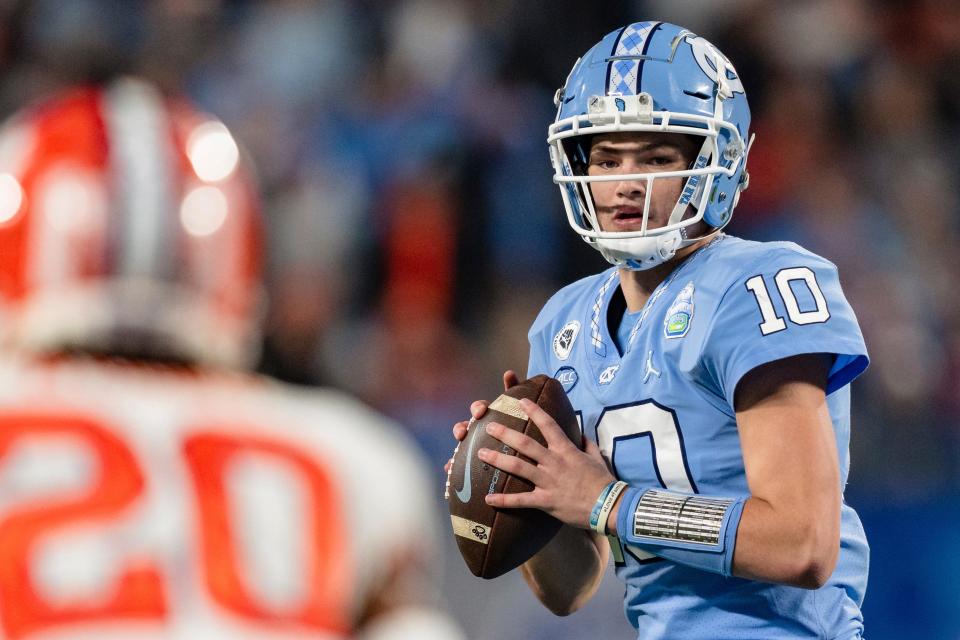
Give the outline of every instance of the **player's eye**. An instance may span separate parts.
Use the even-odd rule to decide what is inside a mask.
[[[607,171],[615,169],[620,165],[617,161],[610,159],[596,159],[591,161],[591,165],[599,169]]]
[[[660,167],[661,166],[668,166],[673,164],[677,162],[677,159],[675,157],[667,155],[658,155],[650,157],[647,161],[647,164]]]

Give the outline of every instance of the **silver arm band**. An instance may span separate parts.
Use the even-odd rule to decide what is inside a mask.
[[[648,490],[641,496],[633,516],[633,533],[635,537],[649,538],[666,542],[682,542],[709,545],[719,545],[723,521],[727,510],[735,501],[731,499],[718,499],[658,490]]]

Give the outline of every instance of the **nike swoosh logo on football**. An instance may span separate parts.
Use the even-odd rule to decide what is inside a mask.
[[[471,434],[471,440],[467,452],[467,460],[464,472],[463,487],[455,492],[459,500],[464,503],[468,503],[472,495],[471,470],[474,446],[478,438],[476,434],[477,430]]]

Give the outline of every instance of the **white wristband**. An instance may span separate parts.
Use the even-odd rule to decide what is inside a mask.
[[[606,536],[606,530],[607,520],[612,509],[622,491],[629,485],[623,481],[616,481],[613,485],[603,501],[596,523],[591,528],[596,532]]]

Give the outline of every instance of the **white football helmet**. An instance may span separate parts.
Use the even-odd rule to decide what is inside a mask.
[[[260,283],[262,234],[257,194],[241,151],[223,123],[198,113],[185,100],[165,97],[152,84],[124,77],[105,85],[79,88],[19,113],[0,130],[0,345],[39,354],[76,350],[101,354],[245,368],[252,365],[258,352],[262,296]]]

